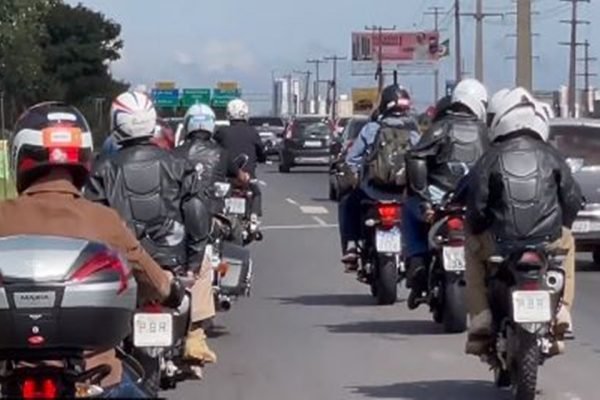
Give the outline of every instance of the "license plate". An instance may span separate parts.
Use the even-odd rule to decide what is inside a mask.
[[[590,221],[584,220],[582,221],[575,221],[572,228],[572,231],[576,233],[586,233],[590,231]]]
[[[318,148],[322,147],[322,145],[321,141],[305,141],[304,143],[304,147],[309,148]]]
[[[397,227],[388,231],[380,230],[376,230],[376,248],[378,252],[383,253],[401,253],[401,235],[400,231]]]
[[[245,214],[246,210],[246,199],[242,198],[237,198],[233,197],[235,198],[230,198],[226,199],[225,203],[227,212],[233,214]]]
[[[459,246],[455,247],[445,246],[443,249],[443,266],[446,271],[465,271],[465,252],[463,246]]]
[[[172,345],[173,341],[173,324],[172,315],[167,313],[137,313],[134,317],[134,331],[133,338],[135,347],[168,347]]]
[[[550,292],[546,291],[514,291],[512,295],[513,301],[513,318],[516,323],[539,323],[551,321],[552,317],[550,299]]]

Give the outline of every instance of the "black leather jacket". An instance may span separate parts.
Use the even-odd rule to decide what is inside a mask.
[[[185,141],[182,145],[175,148],[174,155],[181,160],[186,160],[193,165],[200,179],[199,185],[204,192],[205,196],[211,199],[211,210],[214,214],[222,211],[223,205],[221,200],[214,198],[212,189],[215,182],[227,182],[229,178],[233,178],[237,177],[239,169],[235,164],[225,149],[215,141],[211,139],[209,134],[204,132],[193,132]]]
[[[489,140],[485,124],[470,114],[464,113],[448,112],[445,116],[431,126],[429,130],[423,135],[418,143],[407,155],[407,167],[409,188],[409,194],[416,194],[426,201],[430,201],[427,189],[429,185],[434,185],[445,191],[453,191],[464,174],[460,167],[463,163],[469,168],[473,167],[477,161],[489,146]]]
[[[491,228],[498,241],[508,244],[515,243],[538,243],[554,241],[561,236],[561,226],[571,227],[583,203],[581,191],[564,159],[557,150],[531,133],[521,131],[509,135],[497,141],[480,160],[469,176],[467,199],[467,222],[475,235]]]
[[[138,142],[125,145],[114,154],[100,157],[95,163],[89,179],[84,189],[84,194],[89,200],[104,204],[116,210],[132,230],[147,252],[163,267],[170,268],[182,266],[193,271],[198,271],[202,262],[209,231],[209,213],[205,205],[206,199],[193,195],[197,192],[198,178],[190,164],[176,158],[170,153],[148,142]]]
[[[224,126],[219,128],[215,135],[215,140],[227,150],[231,158],[234,159],[241,154],[245,154],[249,157],[247,165],[242,169],[250,174],[252,178],[256,177],[255,171],[258,163],[264,163],[267,158],[264,148],[259,135],[256,129],[245,122],[232,121],[230,126]]]

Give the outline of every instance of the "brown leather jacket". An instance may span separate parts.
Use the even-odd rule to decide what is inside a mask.
[[[82,198],[80,191],[67,180],[51,180],[43,182],[35,183],[22,193],[20,197],[0,203],[0,237],[24,234],[34,234],[72,237],[101,242],[118,249],[129,262],[140,289],[146,299],[152,298],[161,300],[168,296],[170,289],[170,276],[161,269],[143,249],[132,233],[128,229],[115,211]],[[90,367],[104,363],[111,365],[113,370],[110,376],[103,382],[103,387],[121,382],[122,366],[115,356],[114,351],[89,357],[88,363]]]

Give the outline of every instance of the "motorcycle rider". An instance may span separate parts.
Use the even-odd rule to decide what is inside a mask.
[[[389,127],[409,131],[408,147],[412,146],[419,140],[420,134],[416,120],[408,113],[411,108],[411,100],[409,91],[395,84],[387,87],[382,91],[378,107],[376,121],[369,122],[365,125],[348,151],[345,161],[355,175],[361,174],[360,182],[354,190],[340,201],[340,226],[341,240],[346,246],[342,261],[347,270],[356,270],[358,257],[358,242],[361,237],[361,201],[366,198],[392,197],[396,198],[401,197],[405,186],[400,182],[396,189],[382,191],[375,187],[365,178],[366,173],[365,159],[370,152],[382,127]]]
[[[88,176],[93,153],[92,135],[86,120],[77,109],[61,102],[44,102],[31,107],[21,115],[9,140],[11,173],[14,178],[19,198],[0,202],[0,237],[31,234],[81,238],[106,244],[118,250],[128,262],[139,285],[139,292],[145,294],[145,301],[161,300],[169,307],[178,307],[183,295],[183,289],[178,279],[158,266],[146,252],[115,211],[84,199],[80,190]],[[146,394],[134,384],[138,377],[116,357],[115,350],[111,351],[86,358],[86,367],[90,369],[102,364],[108,364],[112,369],[111,373],[101,384],[111,396],[126,398],[147,398]]]
[[[409,309],[414,309],[424,302],[428,279],[427,268],[429,255],[428,234],[429,226],[434,216],[432,203],[440,198],[445,193],[454,191],[458,183],[465,173],[464,167],[472,167],[490,144],[485,123],[488,96],[486,88],[478,81],[473,79],[465,79],[458,84],[454,90],[450,105],[446,106],[442,104],[438,111],[440,115],[429,131],[425,133],[407,156],[408,196],[403,209],[403,236],[408,273],[407,285],[411,290],[407,303]]]
[[[230,126],[224,126],[219,128],[215,135],[215,140],[228,152],[230,157],[234,159],[243,154],[248,155],[248,163],[241,169],[245,172],[249,174],[251,179],[256,179],[256,171],[257,163],[264,163],[268,159],[259,135],[255,128],[248,124],[249,114],[249,107],[242,99],[234,99],[228,103],[226,111],[227,118],[230,122]],[[253,193],[253,197],[251,207],[251,222],[255,224],[258,223],[258,218],[262,216],[262,194],[258,183],[250,183],[249,188]]]
[[[183,143],[175,149],[174,154],[178,157],[190,161],[201,176],[202,187],[209,192],[205,194],[212,199],[211,211],[215,214],[223,211],[223,202],[213,198],[210,192],[215,182],[226,182],[228,178],[236,178],[245,183],[249,180],[249,174],[240,169],[233,161],[225,149],[214,140],[216,116],[213,110],[205,104],[197,104],[190,107],[185,114],[183,125]]]
[[[216,362],[216,355],[206,344],[206,337],[200,324],[215,315],[210,264],[204,260],[204,252],[208,237],[210,222],[210,214],[206,206],[207,200],[196,195],[198,182],[197,174],[185,161],[177,159],[168,151],[152,143],[157,121],[155,108],[148,96],[138,92],[125,92],[114,100],[111,107],[112,134],[120,148],[115,154],[97,159],[85,189],[85,196],[90,200],[109,206],[117,211],[127,222],[150,255],[164,268],[194,276],[198,279],[192,290],[192,325],[185,342],[185,358],[206,363]]]
[[[479,161],[468,177],[466,226],[467,238],[465,251],[466,263],[466,298],[471,321],[466,348],[467,354],[482,355],[488,348],[492,332],[492,317],[486,294],[486,263],[496,250],[496,244],[529,244],[550,243],[550,248],[561,248],[568,251],[565,262],[566,277],[563,302],[558,312],[555,331],[559,338],[552,351],[562,352],[564,345],[560,337],[571,329],[570,309],[574,301],[575,245],[570,229],[583,203],[581,191],[564,159],[554,147],[547,143],[549,133],[548,116],[539,103],[524,88],[516,88],[504,96],[498,105],[490,132],[493,145]]]

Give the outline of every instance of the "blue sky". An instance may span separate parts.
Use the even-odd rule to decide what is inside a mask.
[[[121,24],[124,43],[123,59],[111,67],[115,75],[130,82],[151,84],[159,80],[175,80],[179,87],[212,87],[217,80],[239,80],[246,93],[269,93],[272,69],[278,74],[311,67],[305,64],[305,59],[337,53],[348,56],[350,49],[350,33],[371,24],[394,25],[400,30],[422,30],[433,26],[432,18],[422,16],[429,6],[441,6],[450,11],[453,0],[142,0],[82,0],[83,4],[100,11]],[[557,44],[569,38],[568,26],[557,21],[569,17],[569,4],[556,0],[533,0],[540,14],[534,17],[534,31],[541,33],[534,41],[534,51],[540,58],[534,63],[536,89],[553,89],[566,82],[568,49]],[[493,89],[511,84],[514,79],[514,62],[504,58],[514,54],[514,38],[506,36],[514,32],[515,17],[508,15],[502,20],[488,20],[485,30],[486,58],[486,83]],[[412,90],[417,101],[421,104],[432,101],[432,78],[408,77],[402,80]],[[465,17],[463,21],[463,53],[467,71],[473,71],[473,19]],[[375,83],[372,79],[351,77],[349,63],[340,66],[341,92],[348,92],[353,86],[367,86]],[[580,26],[580,39],[590,38],[593,55],[600,56],[600,31],[597,26]],[[491,12],[514,12],[514,0],[484,0],[485,8]],[[600,16],[600,1],[593,1],[589,4],[580,3],[581,17]],[[449,16],[442,19],[443,37],[454,38],[452,20]],[[453,76],[453,60],[451,56],[442,65],[442,81]],[[475,0],[461,0],[464,12],[474,11]],[[330,75],[330,65],[321,72],[325,79]]]

